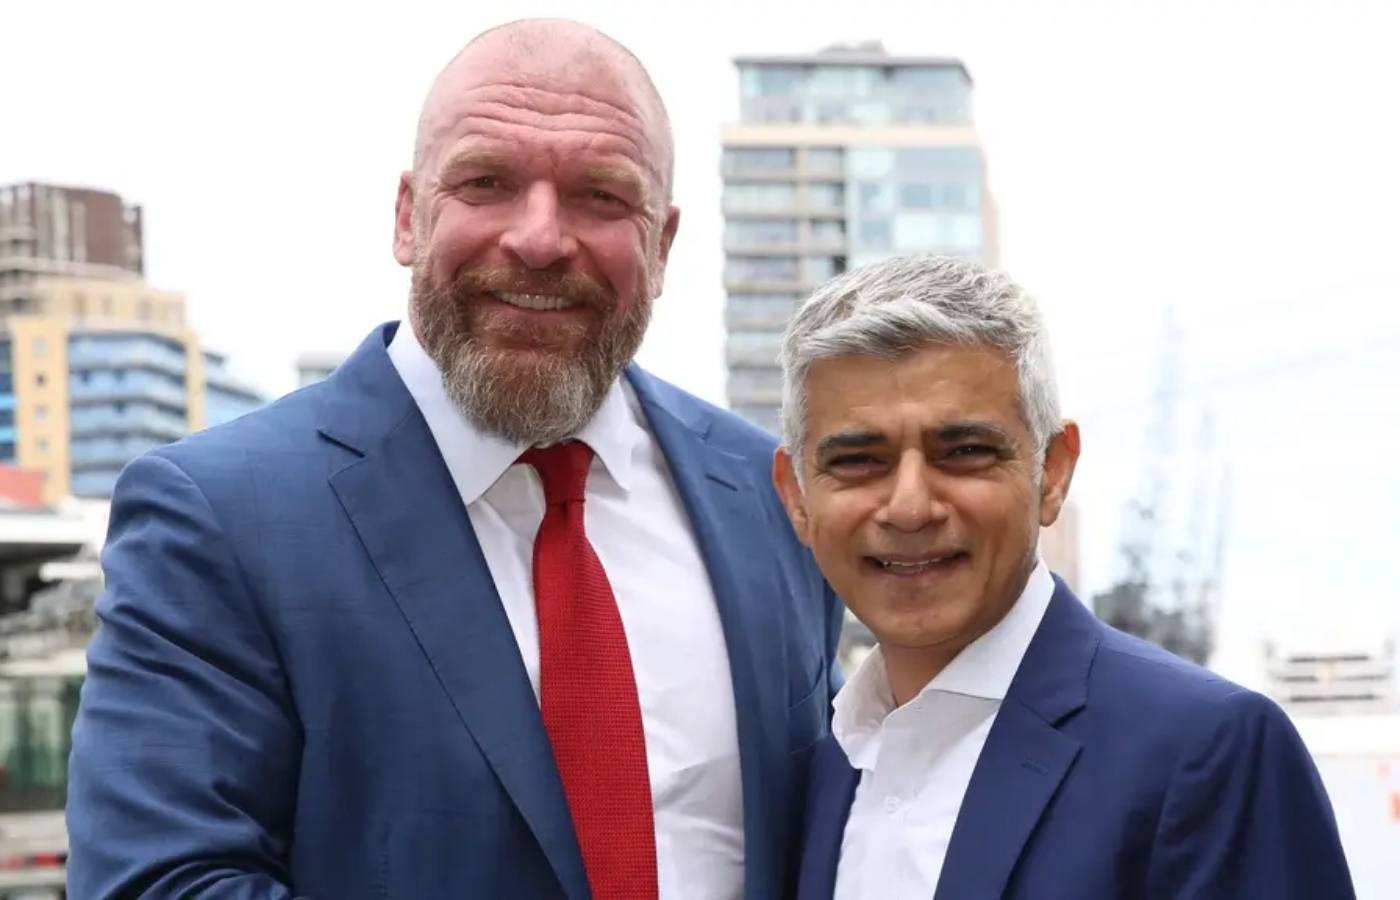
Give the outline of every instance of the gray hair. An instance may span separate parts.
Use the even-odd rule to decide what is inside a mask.
[[[1006,275],[961,258],[926,254],[891,258],[855,269],[822,284],[800,308],[784,333],[779,358],[783,373],[782,429],[785,449],[799,457],[806,435],[806,375],[818,360],[843,355],[870,355],[895,358],[930,345],[990,346],[1006,354],[1016,366],[1021,415],[1034,440],[1037,456],[1043,453],[1051,437],[1062,429],[1047,332],[1034,301]]]

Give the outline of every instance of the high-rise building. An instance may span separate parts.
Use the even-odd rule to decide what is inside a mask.
[[[329,352],[307,352],[298,356],[295,362],[298,387],[304,387],[321,381],[327,378],[346,358],[344,354]]]
[[[878,42],[834,47],[812,55],[737,58],[741,85],[741,122],[724,130],[723,179],[728,395],[731,408],[762,427],[777,431],[781,381],[776,362],[779,335],[799,301],[817,284],[851,267],[901,253],[936,251],[997,263],[996,214],[987,189],[986,166],[970,113],[972,82],[964,65],[956,59],[889,56]]]
[[[141,212],[112,194],[37,184],[0,186],[0,461],[43,473],[45,502],[54,503],[66,496],[108,497],[122,466],[141,453],[258,407],[263,398],[228,373],[224,356],[203,349],[185,321],[185,297],[151,288],[142,279]]]
[[[0,314],[29,312],[34,282],[43,277],[52,276],[118,280],[140,279],[145,271],[141,209],[110,192],[33,183],[0,185]]]

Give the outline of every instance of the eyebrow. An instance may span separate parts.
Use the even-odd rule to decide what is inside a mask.
[[[639,172],[630,166],[601,164],[590,166],[585,170],[585,177],[590,185],[614,185],[622,190],[631,192],[643,203],[649,198],[645,183]]]
[[[440,168],[439,180],[445,180],[463,169],[479,168],[486,169],[498,169],[503,168],[508,164],[509,156],[498,151],[478,148],[473,148],[459,151],[448,158]]]
[[[931,440],[941,443],[954,443],[971,440],[978,440],[1000,445],[1015,446],[1017,441],[1008,431],[996,424],[984,421],[955,421],[924,431],[924,440]],[[863,449],[887,445],[890,439],[882,432],[868,429],[839,432],[822,438],[814,447],[817,459],[842,450]]]
[[[630,166],[599,164],[587,167],[584,176],[588,184],[596,186],[615,186],[618,190],[633,193],[643,205],[650,198],[645,182],[640,173]],[[475,168],[494,170],[508,168],[513,157],[496,150],[477,148],[470,148],[455,153],[444,162],[440,170],[439,181],[449,180],[462,170]]]
[[[940,426],[925,433],[925,437],[931,437],[942,443],[952,443],[970,440],[978,440],[1015,446],[1016,440],[1008,431],[996,424],[984,421],[957,421]]]
[[[889,439],[883,433],[872,430],[839,432],[822,438],[815,447],[815,453],[819,458],[836,451],[851,449],[858,449],[887,444]]]

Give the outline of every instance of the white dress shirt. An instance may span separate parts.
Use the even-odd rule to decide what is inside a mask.
[[[959,809],[997,713],[1053,594],[1054,583],[1043,561],[1038,561],[1021,596],[1000,622],[957,655],[915,698],[896,709],[880,650],[872,651],[834,700],[833,735],[861,776],[843,836],[834,900],[903,900],[908,897],[929,900],[935,893]]]
[[[660,449],[648,429],[632,388],[619,378],[594,418],[576,435],[596,453],[585,488],[585,529],[610,581],[625,630],[638,689],[654,809],[661,900],[742,896],[744,849],[740,768],[735,709],[727,650],[710,582],[694,535]],[[533,467],[516,461],[525,448],[478,430],[448,399],[439,371],[405,321],[388,347],[390,358],[425,419],[463,501],[498,592],[537,698],[539,694],[539,642],[532,572],[533,543],[545,509],[542,485]]]

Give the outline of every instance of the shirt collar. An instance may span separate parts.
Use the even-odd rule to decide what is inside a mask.
[[[520,456],[527,447],[481,430],[458,410],[447,394],[440,369],[421,346],[409,322],[401,323],[388,348],[389,357],[432,432],[465,505],[477,501]],[[640,407],[622,378],[613,382],[600,408],[575,436],[592,449],[613,481],[626,492],[631,488],[635,461],[647,436]]]
[[[1044,561],[1038,560],[1019,599],[999,622],[960,652],[920,693],[920,697],[935,692],[959,694],[997,701],[1003,700],[1049,604],[1054,591],[1054,582]],[[880,649],[876,647],[837,694],[833,704],[832,733],[854,767],[873,768],[881,725],[895,707]]]

